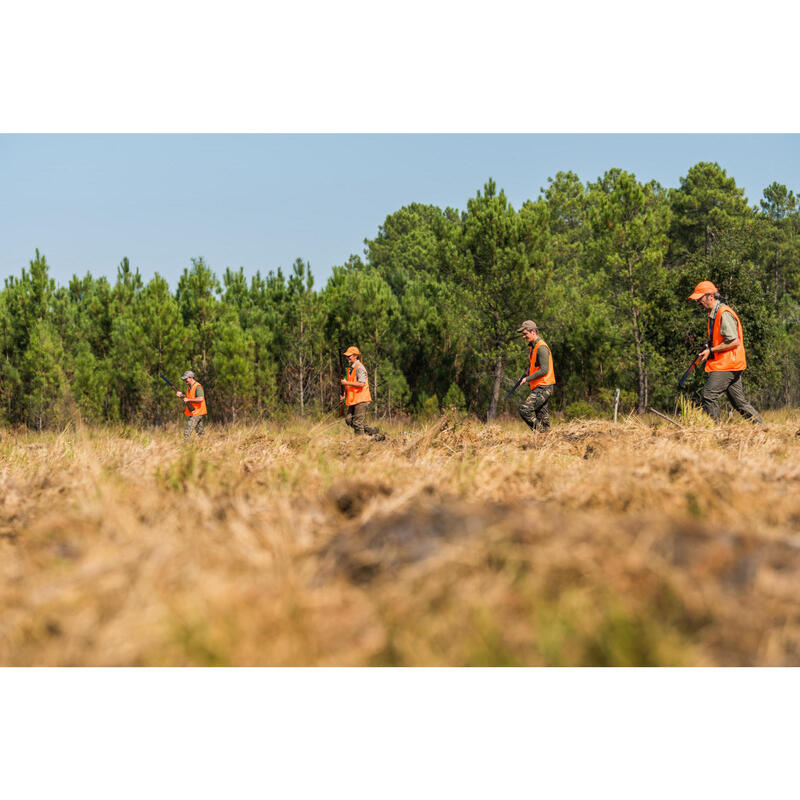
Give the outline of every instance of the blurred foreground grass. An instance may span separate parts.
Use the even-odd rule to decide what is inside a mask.
[[[548,436],[532,435],[516,421],[492,425],[446,417],[418,426],[389,428],[387,441],[356,440],[339,420],[209,429],[204,440],[184,446],[179,430],[71,429],[55,435],[0,430],[0,665],[800,665],[800,414],[788,411],[767,415],[768,432],[737,421],[713,430],[700,424],[679,429],[652,417],[560,424]]]

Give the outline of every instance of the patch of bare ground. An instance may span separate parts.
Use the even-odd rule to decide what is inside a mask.
[[[0,664],[14,665],[800,665],[800,443],[796,413],[771,418],[766,432],[741,423],[680,429],[648,418],[557,425],[546,435],[529,434],[520,423],[487,424],[447,416],[425,425],[389,428],[387,441],[358,440],[337,421],[209,428],[205,439],[184,446],[178,430],[82,429],[50,434],[3,431],[0,457]]]

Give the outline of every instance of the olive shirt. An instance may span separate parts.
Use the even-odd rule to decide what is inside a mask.
[[[536,361],[537,370],[530,376],[529,380],[535,380],[546,375],[549,371],[550,359],[550,354],[548,346],[543,341],[537,352]]]
[[[203,390],[202,386],[197,383],[194,385],[196,386],[194,398],[192,399],[199,399],[203,398]]]
[[[728,343],[737,338],[738,334],[738,327],[734,315],[727,311],[724,311],[720,324],[720,333],[724,341]],[[721,304],[719,300],[709,316],[711,329],[713,331],[716,315]]]

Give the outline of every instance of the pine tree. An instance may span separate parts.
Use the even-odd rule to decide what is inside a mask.
[[[61,426],[70,421],[73,415],[72,399],[66,375],[63,368],[64,354],[58,335],[49,322],[44,320],[37,320],[32,326],[29,336],[29,342],[20,362],[20,372],[22,388],[19,410],[21,418],[28,426],[40,431],[49,426]]]
[[[213,398],[215,407],[225,420],[235,423],[240,415],[252,406],[255,381],[253,351],[254,347],[252,337],[243,331],[234,308],[228,307],[224,310],[215,327],[210,358],[215,378],[213,386]]]
[[[589,248],[590,255],[603,275],[603,286],[619,316],[622,338],[630,337],[636,366],[637,381],[638,413],[644,413],[648,404],[650,388],[648,366],[654,355],[646,336],[647,316],[652,313],[650,298],[651,287],[664,281],[664,259],[667,251],[670,211],[664,191],[656,182],[641,185],[632,174],[616,169],[607,172],[599,182],[590,185],[592,200],[589,218],[593,236]]]
[[[217,294],[220,290],[219,282],[214,274],[202,258],[192,258],[192,269],[185,269],[178,283],[176,298],[180,308],[184,325],[189,332],[190,342],[190,360],[204,376],[209,374],[208,362],[213,332],[219,312]]]
[[[459,296],[466,314],[471,314],[472,345],[480,361],[491,369],[491,386],[487,419],[492,420],[496,416],[511,342],[517,340],[516,327],[536,309],[530,308],[537,289],[536,276],[531,267],[524,239],[525,234],[520,216],[510,204],[502,190],[498,194],[495,182],[490,179],[481,192],[469,200],[460,224],[443,250],[443,256],[453,285],[461,287]]]
[[[680,187],[670,192],[673,215],[671,237],[673,260],[681,260],[694,253],[701,253],[706,256],[710,255],[723,227],[734,218],[752,215],[743,191],[718,163],[700,162],[689,169],[685,177],[681,178]]]

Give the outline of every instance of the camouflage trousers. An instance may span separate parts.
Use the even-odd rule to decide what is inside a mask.
[[[188,440],[192,437],[192,432],[196,432],[196,436],[201,437],[204,432],[204,415],[199,416],[193,416],[187,417],[187,419],[184,431],[184,440]]]
[[[366,415],[369,402],[363,402],[352,405],[346,407],[345,416],[345,423],[352,428],[356,435],[364,434],[375,435],[379,432],[377,428],[366,426]]]
[[[520,415],[524,422],[533,430],[537,430],[546,431],[550,429],[549,413],[547,406],[549,400],[553,392],[553,385],[541,385],[533,389],[527,399],[520,405],[519,410]]]
[[[733,407],[743,416],[758,424],[764,425],[763,420],[755,409],[746,399],[743,389],[742,371],[713,371],[708,373],[707,381],[701,395],[703,410],[716,422],[720,421],[720,410],[718,404],[718,398],[724,393]]]

